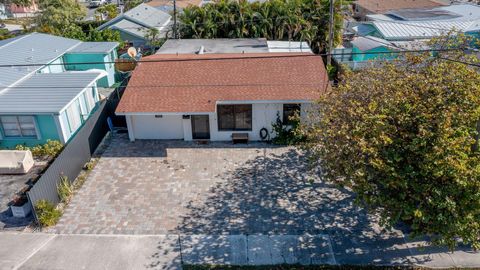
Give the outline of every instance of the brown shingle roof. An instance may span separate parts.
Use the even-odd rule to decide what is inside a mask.
[[[141,59],[148,62],[142,62],[135,69],[124,94],[116,111],[117,113],[148,112],[215,112],[216,101],[240,101],[307,100],[316,100],[328,86],[328,77],[321,57],[310,54],[294,54],[290,53],[276,54],[252,54],[212,54],[196,55],[192,54],[168,55],[154,55]]]
[[[448,5],[434,0],[357,0],[355,3],[365,9],[373,13],[381,14],[392,10],[405,9],[430,8]]]

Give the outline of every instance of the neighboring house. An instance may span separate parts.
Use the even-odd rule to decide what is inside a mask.
[[[38,6],[34,1],[30,6],[22,6],[14,4],[6,5],[4,3],[0,3],[0,19],[6,19],[12,17],[27,17],[34,14],[34,13],[39,11]]]
[[[157,52],[157,54],[192,54],[239,53],[264,53],[275,52],[279,53],[288,52],[297,52],[313,53],[306,42],[285,41],[268,41],[264,38],[239,38],[237,39],[168,39]]]
[[[412,9],[431,8],[449,5],[444,2],[437,0],[356,0],[353,5],[354,17],[360,20],[365,20],[367,15],[372,14],[383,14],[393,10],[406,9]]]
[[[135,47],[148,45],[148,39],[146,36],[149,32],[150,29],[155,29],[159,31],[159,36],[164,37],[168,34],[171,17],[169,14],[156,8],[150,6],[144,3],[142,3],[136,7],[99,26],[97,29],[102,30],[108,28],[114,30],[119,31],[122,40],[132,44]]]
[[[167,13],[171,13],[173,10],[173,1],[169,0],[153,0],[145,3],[150,6],[158,9],[163,11]],[[174,1],[176,2],[177,11],[179,11],[179,12],[185,8],[191,6],[199,6],[202,4],[202,0],[178,0]]]
[[[389,60],[397,58],[400,54],[396,53],[390,54],[388,53],[405,50],[425,50],[429,49],[427,42],[432,38],[447,34],[451,31],[461,32],[475,40],[480,40],[480,6],[468,4],[458,4],[449,6],[430,9],[408,10],[402,10],[392,11],[380,16],[368,16],[373,21],[363,22],[358,24],[351,29],[356,36],[350,41],[346,43],[346,48],[339,48],[334,51],[336,61],[348,65],[353,68],[359,68],[370,65],[369,61],[378,59]],[[478,43],[474,42],[471,44],[478,47]]]
[[[98,64],[98,60],[112,62],[117,58],[115,49],[119,44],[114,42],[86,42],[38,33],[31,34],[0,41],[0,98],[0,147],[13,147],[19,144],[23,144],[31,146],[44,143],[49,139],[59,140],[63,143],[68,141],[90,115],[99,100],[98,86],[108,87],[114,84],[114,69],[111,63]]]
[[[302,119],[310,106],[329,87],[328,77],[321,57],[308,53],[267,53],[207,54],[157,54],[144,58],[146,62],[140,63],[133,72],[131,79],[116,111],[116,115],[122,115],[126,117],[129,137],[131,141],[139,139],[165,139],[229,141],[234,133],[247,133],[250,140],[261,140],[260,131],[265,128],[273,138],[272,124],[279,120],[288,125],[289,116],[299,111]]]

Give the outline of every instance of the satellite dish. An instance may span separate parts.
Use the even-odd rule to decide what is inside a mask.
[[[135,59],[135,58],[137,55],[137,51],[134,47],[130,47],[129,49],[128,47],[127,53],[131,58]]]

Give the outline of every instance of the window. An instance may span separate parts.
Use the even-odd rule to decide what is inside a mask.
[[[245,131],[252,130],[252,105],[248,104],[246,105],[218,105],[217,109],[218,117],[218,129],[221,131]]]
[[[292,125],[293,123],[292,118],[296,116],[299,116],[301,108],[301,105],[299,104],[284,104],[283,107],[283,124],[286,125]]]
[[[35,121],[33,116],[0,116],[1,127],[5,137],[17,137],[36,138],[38,137],[35,125]]]

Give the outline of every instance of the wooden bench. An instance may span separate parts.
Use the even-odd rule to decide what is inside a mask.
[[[232,140],[233,144],[240,143],[248,143],[249,138],[248,137],[248,133],[233,133],[231,137],[232,137]]]

